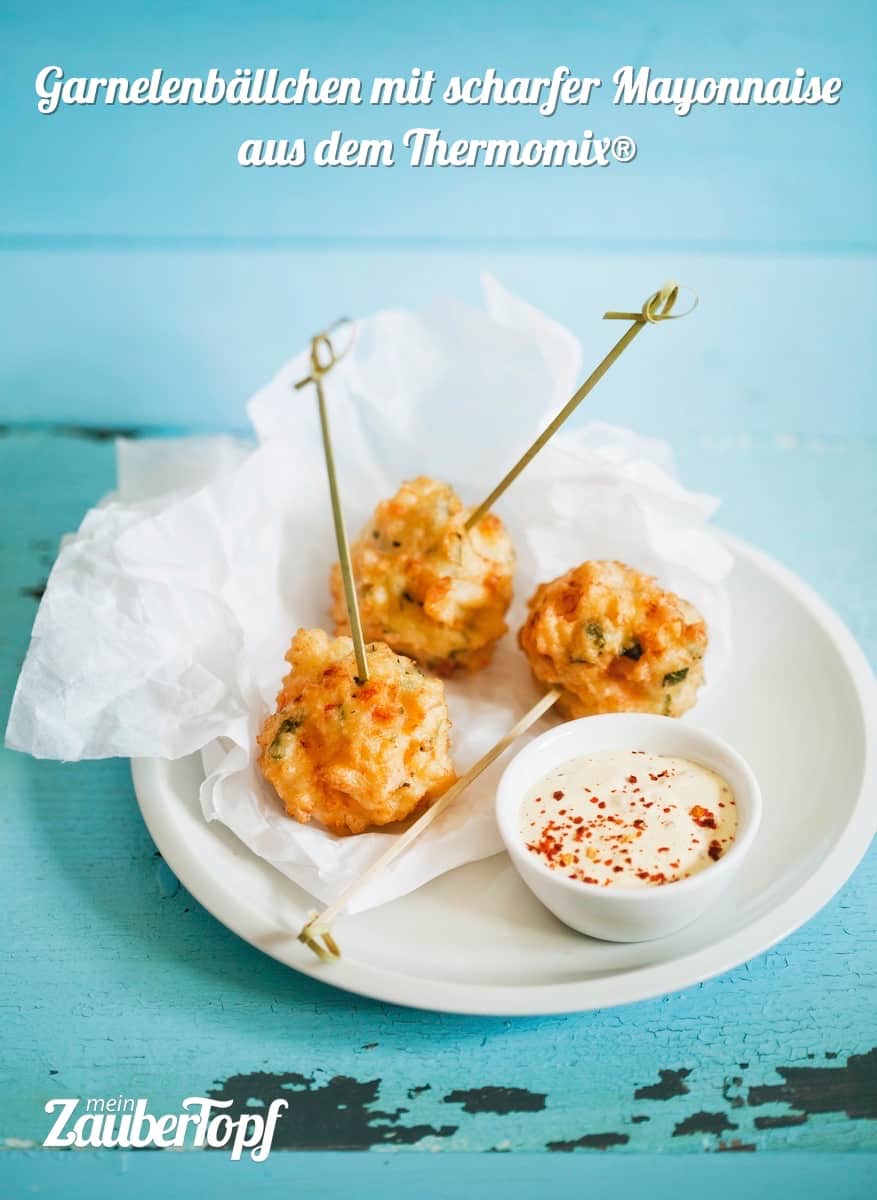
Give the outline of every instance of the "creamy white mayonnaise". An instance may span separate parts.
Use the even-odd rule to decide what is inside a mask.
[[[656,755],[641,751],[605,751],[573,759],[553,769],[530,790],[521,808],[520,831],[527,848],[549,867],[586,884],[630,888],[659,885],[684,879],[706,868],[721,857],[737,834],[737,808],[729,785],[715,772],[687,759]]]

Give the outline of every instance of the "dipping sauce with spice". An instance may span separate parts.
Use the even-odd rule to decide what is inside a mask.
[[[720,858],[734,840],[737,829],[737,809],[731,789],[719,774],[690,760],[635,751],[612,751],[595,752],[569,761],[551,770],[527,794],[520,813],[520,834],[529,851],[552,869],[587,885],[628,889],[662,885],[682,880],[702,871]]]

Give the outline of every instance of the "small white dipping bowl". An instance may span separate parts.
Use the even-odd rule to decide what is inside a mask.
[[[500,833],[513,863],[525,883],[550,911],[574,930],[605,940],[621,942],[646,941],[669,935],[694,921],[715,901],[739,869],[756,836],[761,819],[762,802],[759,784],[745,760],[719,737],[671,718],[645,714],[607,714],[570,721],[541,735],[516,754],[503,773],[497,790],[496,813]],[[687,879],[659,886],[607,889],[573,880],[549,867],[527,848],[520,829],[521,808],[528,793],[550,770],[580,756],[610,750],[634,750],[689,759],[718,773],[729,784],[737,806],[738,824],[736,837],[719,860]]]

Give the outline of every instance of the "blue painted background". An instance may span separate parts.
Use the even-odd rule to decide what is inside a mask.
[[[865,0],[626,3],[328,3],[63,3],[0,0],[0,424],[0,684],[4,713],[58,540],[112,483],[112,448],[104,432],[242,428],[245,398],[328,319],[452,294],[475,301],[483,269],[576,330],[591,362],[618,333],[598,320],[605,307],[635,307],[668,275],[686,281],[702,296],[698,314],[637,345],[594,394],[585,412],[670,438],[686,482],[722,495],[721,523],[795,567],[834,603],[872,656],[877,652],[875,324],[875,5]],[[873,1072],[877,913],[874,851],[829,908],[781,946],[718,981],[630,1009],[528,1022],[468,1021],[363,1002],[292,974],[243,945],[180,890],[156,855],[135,807],[125,764],[35,764],[0,751],[0,897],[6,930],[0,979],[0,1181],[10,1195],[145,1195],[208,1184],[220,1196],[245,1186],[283,1195],[446,1195],[452,1171],[460,1194],[535,1195],[547,1172],[567,1188],[679,1194],[681,1187],[730,1195],[865,1196],[874,1164]],[[460,1126],[444,1143],[426,1136],[414,1149],[443,1149],[441,1168],[435,1155],[274,1155],[263,1172],[230,1173],[223,1157],[40,1155],[24,1148],[45,1135],[43,1104],[51,1095],[143,1094],[169,1112],[180,1097],[240,1073],[301,1072],[318,1092],[335,1074],[380,1084],[365,1136],[399,1106],[406,1121]],[[245,65],[368,77],[430,66],[440,74],[549,74],[557,63],[606,81],[591,106],[544,119],[525,109],[89,108],[37,114],[32,80],[51,62],[74,74],[196,73]],[[602,170],[240,170],[234,156],[243,137],[321,136],[337,126],[354,136],[392,136],[415,124],[438,125],[449,135],[522,137],[630,133],[640,145],[634,164]],[[840,105],[826,109],[704,108],[681,120],[668,109],[612,109],[610,73],[626,62],[669,75],[787,75],[796,67],[845,80]],[[823,1112],[797,1113],[784,1102],[753,1108],[751,1091],[779,1086],[788,1067],[842,1071]],[[443,1097],[488,1084],[547,1092],[544,1111],[469,1114]],[[616,1129],[630,1139],[607,1152],[524,1153]],[[634,1098],[665,1070],[687,1071],[685,1088],[665,1100]],[[464,1151],[517,1150],[514,1164]],[[333,1114],[310,1144],[332,1146]]]
[[[224,0],[209,4],[12,3],[5,22],[2,161],[15,183],[0,199],[0,228],[10,234],[243,238],[380,237],[425,239],[522,238],[534,243],[560,240],[822,244],[845,248],[866,240],[875,165],[872,117],[874,6],[865,0],[826,4],[744,0],[733,5],[672,0],[659,5],[638,0],[612,7],[586,0],[537,6],[518,0],[430,5],[329,0],[322,4]],[[415,65],[450,74],[479,75],[488,64],[507,76],[548,74],[560,62],[577,74],[601,76],[605,85],[587,108],[568,108],[549,120],[524,107],[343,108],[119,107],[71,108],[46,118],[36,112],[32,81],[41,65],[62,64],[67,75],[147,74],[156,65],[173,74],[206,74],[208,67],[277,66],[290,75],[306,64],[317,75],[404,75]],[[578,136],[584,126],[603,134],[629,132],[640,142],[640,156],[628,169],[599,171],[465,170],[239,170],[234,157],[240,139],[327,134],[336,124],[354,136],[393,136],[413,125],[437,125],[453,136]],[[796,67],[846,78],[840,105],[825,108],[707,107],[680,119],[668,109],[612,109],[611,72],[623,64],[651,65],[657,75],[791,75]]]
[[[487,269],[574,328],[594,354],[608,338],[595,323],[606,305],[636,306],[669,272],[683,278],[708,298],[697,320],[665,339],[647,368],[640,355],[601,389],[593,413],[634,419],[650,429],[735,429],[750,422],[773,428],[789,400],[763,391],[777,380],[794,394],[794,412],[807,429],[874,429],[873,407],[861,403],[873,374],[873,222],[877,149],[874,114],[875,6],[869,2],[643,3],[496,4],[290,3],[226,0],[212,4],[5,2],[0,50],[0,252],[0,322],[7,346],[0,364],[0,418],[240,427],[245,399],[315,328],[336,316],[451,294],[475,298],[479,270]],[[606,81],[589,107],[542,118],[526,107],[312,108],[97,106],[39,115],[33,88],[37,70],[52,63],[78,74],[191,73],[245,65],[368,77],[430,66],[443,78],[495,68],[506,76],[548,74],[558,62]],[[631,133],[641,148],[635,162],[602,170],[494,169],[241,169],[235,151],[243,137],[320,136],[337,126],[354,135],[391,136],[422,122],[470,136],[577,136],[584,124],[600,134]],[[679,119],[669,108],[612,108],[611,72],[627,62],[670,75],[790,75],[796,67],[845,79],[840,103],[832,108],[709,107]],[[656,421],[652,404],[636,401],[677,354],[697,358]],[[831,383],[838,363],[843,387]]]

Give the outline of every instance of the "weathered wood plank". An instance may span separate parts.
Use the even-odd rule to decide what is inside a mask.
[[[354,1194],[358,1200],[385,1200],[389,1196],[416,1196],[418,1200],[446,1200],[450,1196],[531,1200],[551,1189],[568,1196],[588,1195],[649,1196],[654,1200],[691,1192],[710,1194],[711,1200],[771,1200],[789,1193],[792,1178],[796,1200],[860,1200],[867,1195],[877,1167],[877,1156],[863,1153],[840,1160],[832,1153],[750,1155],[686,1157],[662,1155],[590,1156],[586,1163],[574,1156],[456,1154],[452,1156],[380,1153],[350,1155],[314,1152],[294,1155],[278,1153],[258,1165],[245,1160],[230,1166],[224,1154],[141,1154],[80,1151],[75,1154],[7,1155],[0,1167],[13,1195],[36,1194],[48,1200],[125,1195],[126,1200],[153,1200],[158,1194],[185,1195],[201,1189],[220,1200],[235,1200],[242,1194],[286,1198],[291,1195],[326,1200]]]
[[[291,1083],[292,1117],[278,1130],[277,1147],[551,1151],[556,1158],[603,1149],[611,1155],[656,1151],[686,1154],[725,1149],[877,1149],[875,1006],[877,855],[872,852],[840,895],[813,921],[775,949],[716,981],[650,1003],[578,1016],[507,1021],[426,1014],[360,1000],[293,973],[239,941],[191,900],[158,857],[138,815],[125,763],[40,764],[3,751],[0,894],[6,929],[0,1004],[8,1082],[0,1095],[0,1138],[39,1142],[48,1130],[42,1106],[50,1096],[145,1095],[153,1112],[176,1112],[182,1097],[212,1089],[246,1107]],[[728,496],[722,523],[773,551],[825,592],[873,655],[877,645],[872,604],[877,568],[870,531],[877,445],[859,440],[784,437],[678,439],[683,478]],[[57,540],[112,481],[112,444],[86,436],[12,432],[0,439],[0,473],[5,521],[0,539],[0,687],[9,694]]]

